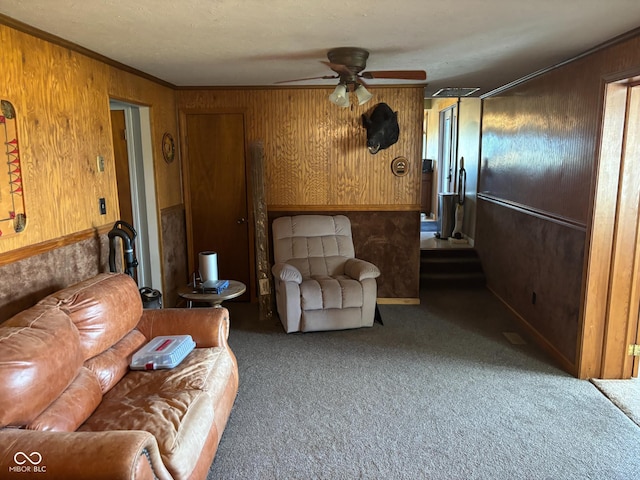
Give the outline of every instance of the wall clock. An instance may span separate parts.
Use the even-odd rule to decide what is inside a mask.
[[[175,155],[175,145],[173,137],[170,133],[166,132],[163,136],[162,143],[162,151],[164,160],[168,163],[173,162]]]

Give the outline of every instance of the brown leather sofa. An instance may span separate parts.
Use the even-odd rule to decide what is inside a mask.
[[[238,390],[237,362],[227,343],[229,325],[228,312],[225,308],[174,309],[143,310],[137,285],[125,274],[102,274],[51,295],[0,325],[0,478],[14,478],[169,479],[206,479]],[[128,368],[132,354],[156,335],[191,334],[197,347],[174,369],[135,371]]]

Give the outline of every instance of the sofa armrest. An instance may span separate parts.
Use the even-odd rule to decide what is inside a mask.
[[[359,281],[370,278],[374,279],[380,276],[381,273],[378,267],[369,262],[360,259],[350,258],[345,262],[345,273],[350,277]]]
[[[0,433],[0,472],[16,472],[16,478],[20,477],[20,473],[29,478],[35,478],[40,474],[49,479],[77,479],[120,480],[156,478],[170,480],[171,476],[162,462],[156,440],[150,433],[142,431],[74,432],[60,432],[17,429],[2,429]]]
[[[229,334],[229,311],[223,307],[215,308],[205,308],[187,309],[177,308],[155,309],[145,309],[137,328],[149,339],[159,336],[172,335],[191,335],[198,348],[207,347],[228,347],[227,341]]]
[[[272,268],[272,273],[276,279],[287,282],[288,281],[294,282],[298,284],[302,284],[302,274],[297,268],[292,265],[285,263],[275,263]]]

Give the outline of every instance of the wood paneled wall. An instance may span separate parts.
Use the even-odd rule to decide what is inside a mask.
[[[119,218],[109,114],[109,97],[151,107],[153,140],[159,208],[182,203],[179,160],[168,166],[162,159],[160,145],[163,131],[171,131],[177,139],[177,125],[173,90],[70,50],[0,24],[0,40],[2,46],[4,80],[0,86],[0,97],[12,102],[17,112],[23,180],[28,226],[23,233],[0,239],[0,253],[43,242],[112,223]],[[99,215],[98,197],[106,198],[107,215]],[[104,173],[97,172],[97,155],[103,155],[106,166]]]
[[[3,77],[0,87],[0,98],[11,101],[17,113],[23,183],[28,227],[22,233],[0,237],[0,265],[8,265],[35,255],[34,262],[43,268],[43,272],[58,271],[60,266],[47,263],[59,261],[60,257],[46,252],[93,238],[105,232],[119,217],[109,110],[109,97],[150,108],[158,211],[183,203],[179,158],[169,165],[162,160],[161,141],[164,131],[171,132],[178,140],[175,93],[171,88],[6,25],[0,25],[0,37]],[[89,256],[73,259],[78,271],[94,272],[97,259]],[[11,280],[18,285],[29,285],[26,270],[23,277],[16,272]],[[107,215],[100,215],[98,205],[100,196],[106,199]],[[97,168],[97,155],[105,157],[105,171],[101,174]],[[55,285],[63,287],[67,281],[56,274]],[[3,278],[0,295],[9,288]],[[69,276],[68,281],[76,281],[78,276]]]
[[[585,276],[585,256],[588,246],[595,178],[598,139],[604,99],[604,80],[640,68],[640,37],[635,37],[605,48],[484,99],[482,123],[482,159],[479,194],[478,235],[476,246],[482,259],[490,288],[516,312],[538,340],[569,370],[576,372],[576,344],[580,342]],[[543,291],[533,305],[532,293]]]
[[[269,210],[297,207],[313,208],[344,207],[350,209],[419,210],[420,195],[422,102],[423,87],[370,88],[375,98],[363,107],[339,108],[327,101],[332,88],[298,89],[242,89],[182,90],[178,92],[178,109],[191,112],[240,111],[245,112],[245,130],[248,143],[262,140],[264,147],[267,201]],[[380,102],[385,102],[397,112],[401,132],[399,141],[387,150],[371,155],[366,148],[366,132],[362,126],[361,115]],[[398,156],[406,156],[410,162],[409,174],[403,177],[395,177],[390,170],[391,161]]]
[[[239,111],[244,113],[247,145],[259,140],[264,145],[265,187],[270,220],[282,213],[342,212],[350,216],[354,225],[354,236],[369,240],[360,244],[357,250],[360,258],[370,259],[381,268],[382,274],[378,282],[380,297],[417,301],[419,296],[419,224],[421,168],[421,136],[423,116],[423,87],[370,88],[375,98],[363,107],[340,108],[330,103],[327,98],[333,88],[179,90],[177,107],[185,113]],[[362,125],[361,114],[368,113],[380,102],[385,102],[398,112],[400,135],[398,143],[372,156],[366,148],[366,132]],[[393,176],[390,162],[399,155],[409,159],[409,173],[402,177]]]
[[[117,198],[115,190],[115,174],[113,168],[97,173],[96,155],[107,155],[111,149],[109,112],[107,92],[108,66],[76,53],[0,25],[0,40],[2,46],[4,80],[0,86],[0,98],[12,101],[17,113],[27,226],[23,233],[0,238],[0,253],[68,235],[112,222],[117,218]],[[98,197],[106,198],[107,216],[101,216],[98,207]]]
[[[154,168],[158,211],[183,204],[181,174],[181,165],[179,151],[179,136],[176,110],[175,93],[173,89],[158,84],[114,67],[110,67],[109,74],[108,96],[130,103],[150,107],[152,142],[154,157]],[[165,162],[162,155],[161,144],[163,136],[166,132],[170,133],[174,139],[176,147],[176,155],[174,161],[169,164]]]

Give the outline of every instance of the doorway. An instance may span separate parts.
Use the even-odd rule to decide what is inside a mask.
[[[159,229],[157,211],[149,108],[131,104],[116,100],[110,100],[112,134],[120,210],[120,218],[133,226],[137,233],[134,246],[138,265],[136,272],[138,286],[145,286],[162,291],[162,280]]]
[[[189,260],[189,268],[192,273],[198,270],[198,253],[204,251],[217,251],[219,279],[238,280],[247,285],[247,292],[238,299],[247,302],[252,296],[253,286],[251,280],[251,253],[249,238],[249,226],[247,192],[244,117],[244,113],[187,113],[182,116],[185,145],[185,198],[187,214],[187,225]]]
[[[439,158],[440,172],[438,184],[438,193],[454,193],[456,190],[457,166],[457,153],[458,105],[457,103],[445,109],[440,112],[439,146]]]
[[[579,363],[578,374],[581,378],[623,379],[638,375],[638,352],[633,353],[633,346],[640,343],[639,321],[640,303],[640,186],[637,180],[640,176],[640,76],[609,82],[606,87],[596,190],[590,233],[590,247],[587,263],[587,275],[582,334],[579,346]]]

